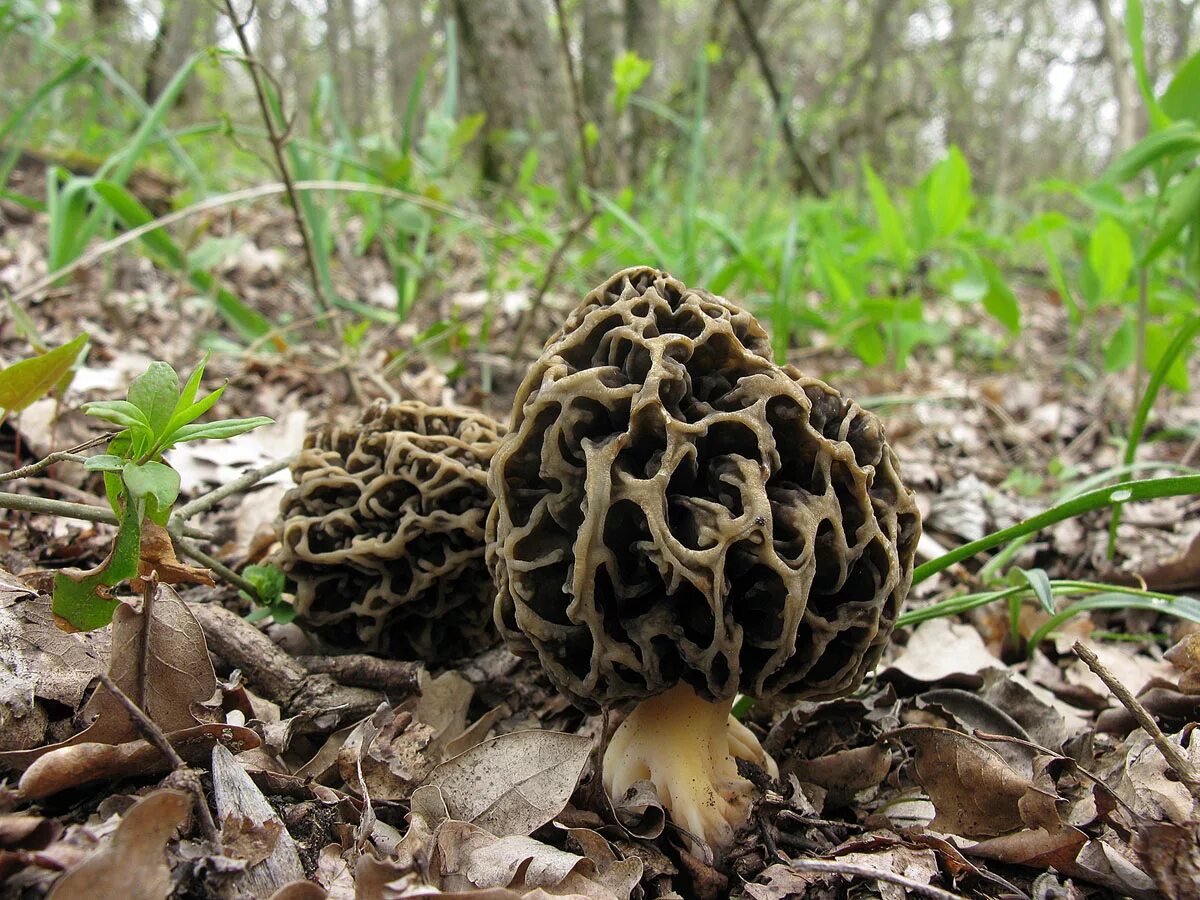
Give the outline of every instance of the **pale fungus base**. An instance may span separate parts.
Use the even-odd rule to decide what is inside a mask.
[[[621,797],[638,780],[652,781],[663,805],[675,824],[707,842],[718,857],[732,844],[736,832],[748,819],[754,791],[753,783],[738,775],[736,757],[756,764],[774,778],[778,777],[778,767],[749,730],[730,714],[733,699],[715,702],[702,699],[684,682],[669,691],[641,702],[618,728],[603,757],[603,785],[614,800]]]

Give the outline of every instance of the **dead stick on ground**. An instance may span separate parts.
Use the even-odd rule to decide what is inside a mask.
[[[792,859],[787,865],[794,870],[824,873],[885,882],[901,886],[912,892],[941,900],[966,900],[961,895],[890,872],[883,871],[866,866],[843,863],[836,860]]]
[[[175,772],[184,772],[191,769],[172,745],[160,727],[120,689],[107,673],[98,674],[104,686],[123,707],[137,731],[167,759]],[[220,837],[199,780],[193,777],[185,779],[196,804],[198,820],[207,839],[217,848],[221,847]]]
[[[1095,675],[1099,677],[1147,733],[1180,780],[1196,800],[1200,802],[1200,779],[1177,745],[1164,734],[1148,711],[1099,659],[1091,649],[1078,641],[1073,644],[1073,650]]]
[[[250,623],[235,613],[214,603],[189,603],[189,607],[202,627],[209,649],[232,666],[241,670],[250,684],[260,693],[283,707],[289,715],[308,714],[312,716],[333,713],[340,722],[362,718],[375,710],[387,697],[383,691],[342,685],[327,674],[313,674]]]
[[[339,656],[301,656],[296,658],[310,674],[328,674],[344,685],[371,688],[382,690],[402,690],[411,692],[417,689],[422,668],[418,662],[384,659],[366,654],[347,654]]]

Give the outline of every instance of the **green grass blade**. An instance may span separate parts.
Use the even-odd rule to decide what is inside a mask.
[[[1132,465],[1144,432],[1148,417],[1163,383],[1174,362],[1187,348],[1200,329],[1200,316],[1193,316],[1176,335],[1167,348],[1152,374],[1140,400],[1131,424],[1123,458],[1124,466]],[[1114,508],[1109,527],[1107,554],[1110,559],[1114,557],[1116,535],[1120,522],[1122,506],[1118,504]]]
[[[1068,500],[1013,526],[993,533],[955,549],[916,568],[913,574],[913,584],[917,584],[954,564],[984,551],[1086,512],[1124,502],[1200,493],[1200,476],[1176,476],[1140,481],[1129,481],[1091,491]]]
[[[1147,610],[1169,615],[1200,624],[1200,601],[1188,596],[1146,596],[1140,592],[1115,592],[1089,597],[1072,604],[1055,614],[1029,636],[1029,647],[1031,652],[1056,629],[1069,619],[1084,612],[1099,609],[1132,609]]]
[[[271,323],[230,291],[219,284],[211,273],[190,267],[185,253],[165,231],[155,228],[140,235],[141,241],[163,266],[186,278],[198,290],[213,299],[219,313],[236,333],[245,340],[253,340],[263,337],[272,330]],[[100,197],[126,228],[136,228],[155,221],[149,211],[126,189],[112,182],[99,182],[94,187],[95,194]]]

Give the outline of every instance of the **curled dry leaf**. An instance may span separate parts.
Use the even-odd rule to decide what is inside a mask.
[[[270,855],[278,841],[283,825],[281,821],[274,819],[258,822],[248,816],[231,813],[225,816],[221,824],[221,842],[224,855],[232,858],[246,861],[248,865],[253,866],[265,860]]]
[[[920,850],[900,845],[875,853],[850,853],[838,856],[836,861],[843,864],[900,876],[918,884],[929,884],[939,873],[936,854],[931,850]],[[745,885],[746,894],[754,900],[787,900],[808,895],[815,884],[843,881],[854,876],[817,871],[800,871],[779,863],[766,868],[758,877],[766,883]],[[876,891],[878,896],[887,900],[904,900],[906,893],[904,888],[893,883],[855,878],[858,882],[867,884]]]
[[[1057,808],[1058,797],[1037,787],[1031,779],[1013,770],[994,749],[973,737],[949,729],[914,724],[885,735],[912,747],[916,751],[915,768],[916,778],[929,796],[937,813],[931,825],[936,830],[969,837],[991,837],[1015,831],[1023,826],[1044,827],[1052,831],[1063,826]]]
[[[441,764],[431,774],[426,783],[439,788],[451,818],[475,824],[497,836],[526,835],[548,822],[566,806],[588,760],[592,743],[586,738],[564,733],[532,730],[511,733],[488,740]]]
[[[139,565],[139,572],[143,578],[150,578],[152,573],[159,582],[170,585],[181,584],[196,584],[216,586],[211,573],[207,568],[193,566],[180,562],[177,558],[172,540],[166,529],[147,518],[141,523],[141,535]]]
[[[1139,815],[1153,821],[1167,820],[1181,825],[1200,819],[1200,806],[1177,777],[1158,748],[1147,734],[1139,729],[1130,735],[1126,742],[1122,776],[1116,791]],[[1200,768],[1200,741],[1193,730],[1190,743],[1183,745],[1179,739],[1168,738],[1179,744],[1184,756],[1194,768]]]
[[[160,789],[144,797],[125,814],[107,846],[59,879],[49,894],[50,900],[73,900],[79,898],[120,897],[132,900],[161,900],[171,893],[171,872],[164,855],[167,842],[175,831],[188,819],[192,806],[192,797],[180,791]]]
[[[142,739],[118,744],[93,743],[89,742],[60,746],[36,759],[26,770],[19,781],[20,792],[26,799],[41,799],[72,788],[97,781],[157,774],[169,770],[170,764],[157,748]],[[167,734],[167,739],[183,759],[190,763],[205,763],[213,747],[221,743],[237,753],[258,746],[260,740],[255,732],[242,726],[210,724],[196,726]]]
[[[646,840],[653,840],[660,836],[665,828],[666,814],[654,785],[651,781],[643,779],[635,782],[619,797],[609,799],[616,819],[629,835]],[[607,799],[607,791],[603,794]]]

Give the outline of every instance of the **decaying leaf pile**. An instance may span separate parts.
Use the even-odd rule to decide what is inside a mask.
[[[0,533],[0,897],[363,897],[739,897],[767,900],[796,896],[1195,897],[1200,879],[1200,740],[1200,634],[1147,611],[1096,612],[1073,619],[1029,656],[1011,644],[1009,611],[991,607],[901,630],[864,688],[843,700],[754,707],[746,718],[782,768],[779,782],[765,785],[752,825],[720,868],[690,857],[650,791],[610,807],[593,766],[605,723],[573,708],[535,666],[496,646],[427,667],[364,655],[324,656],[295,625],[250,624],[245,604],[229,588],[157,585],[146,603],[122,603],[111,630],[71,635],[57,628],[44,593],[46,571],[99,560],[110,528],[6,512]],[[887,378],[843,372],[846,360],[824,353],[801,362],[855,398],[892,397],[881,411],[934,543],[952,547],[1044,508],[1012,476],[1051,456],[1085,474],[1117,462],[1104,425],[1128,409],[1128,386],[1097,383],[1093,392],[1059,389],[1034,354],[1006,374],[973,375],[947,353]],[[352,417],[357,409],[343,379],[320,377],[312,358],[214,359],[213,375],[233,378],[226,396],[237,414],[272,413],[278,425],[224,445],[192,445],[171,458],[192,493],[294,450],[331,406]],[[1022,549],[1020,559],[1057,577],[1082,577],[1182,591],[1200,589],[1197,500],[1171,498],[1128,508],[1119,536],[1123,557],[1104,560],[1105,516],[1062,522]],[[187,362],[193,337],[177,333],[173,311],[147,298],[138,272],[121,272],[117,281],[146,305],[145,326],[90,329],[97,351],[61,410],[40,404],[0,429],[0,469],[8,470],[89,436],[75,401],[111,396],[153,356]],[[237,569],[271,553],[280,495],[290,486],[282,476],[204,520],[223,561]],[[426,361],[414,360],[400,376],[406,395],[432,403],[472,403],[503,419],[519,370],[489,371],[493,394],[482,394],[479,360],[453,383]],[[1141,701],[1181,757],[1175,763],[1071,648],[1078,640]],[[971,572],[957,567],[921,585],[910,608],[970,583]],[[58,482],[47,475],[27,487],[72,499],[97,491],[94,481]],[[1031,327],[1045,349],[1059,338],[1059,317],[1042,303]],[[1197,448],[1165,439],[1148,450],[1163,461],[1194,462]],[[71,315],[103,317],[96,291],[82,290]],[[1172,422],[1200,422],[1195,398],[1174,399]],[[1046,618],[1026,607],[1015,626],[1027,638]],[[251,293],[282,283],[280,272],[255,273]],[[154,723],[137,722],[100,674]],[[361,358],[374,365],[385,348],[367,347]],[[163,735],[175,752],[170,759],[152,742]],[[54,309],[38,311],[52,331]]]

